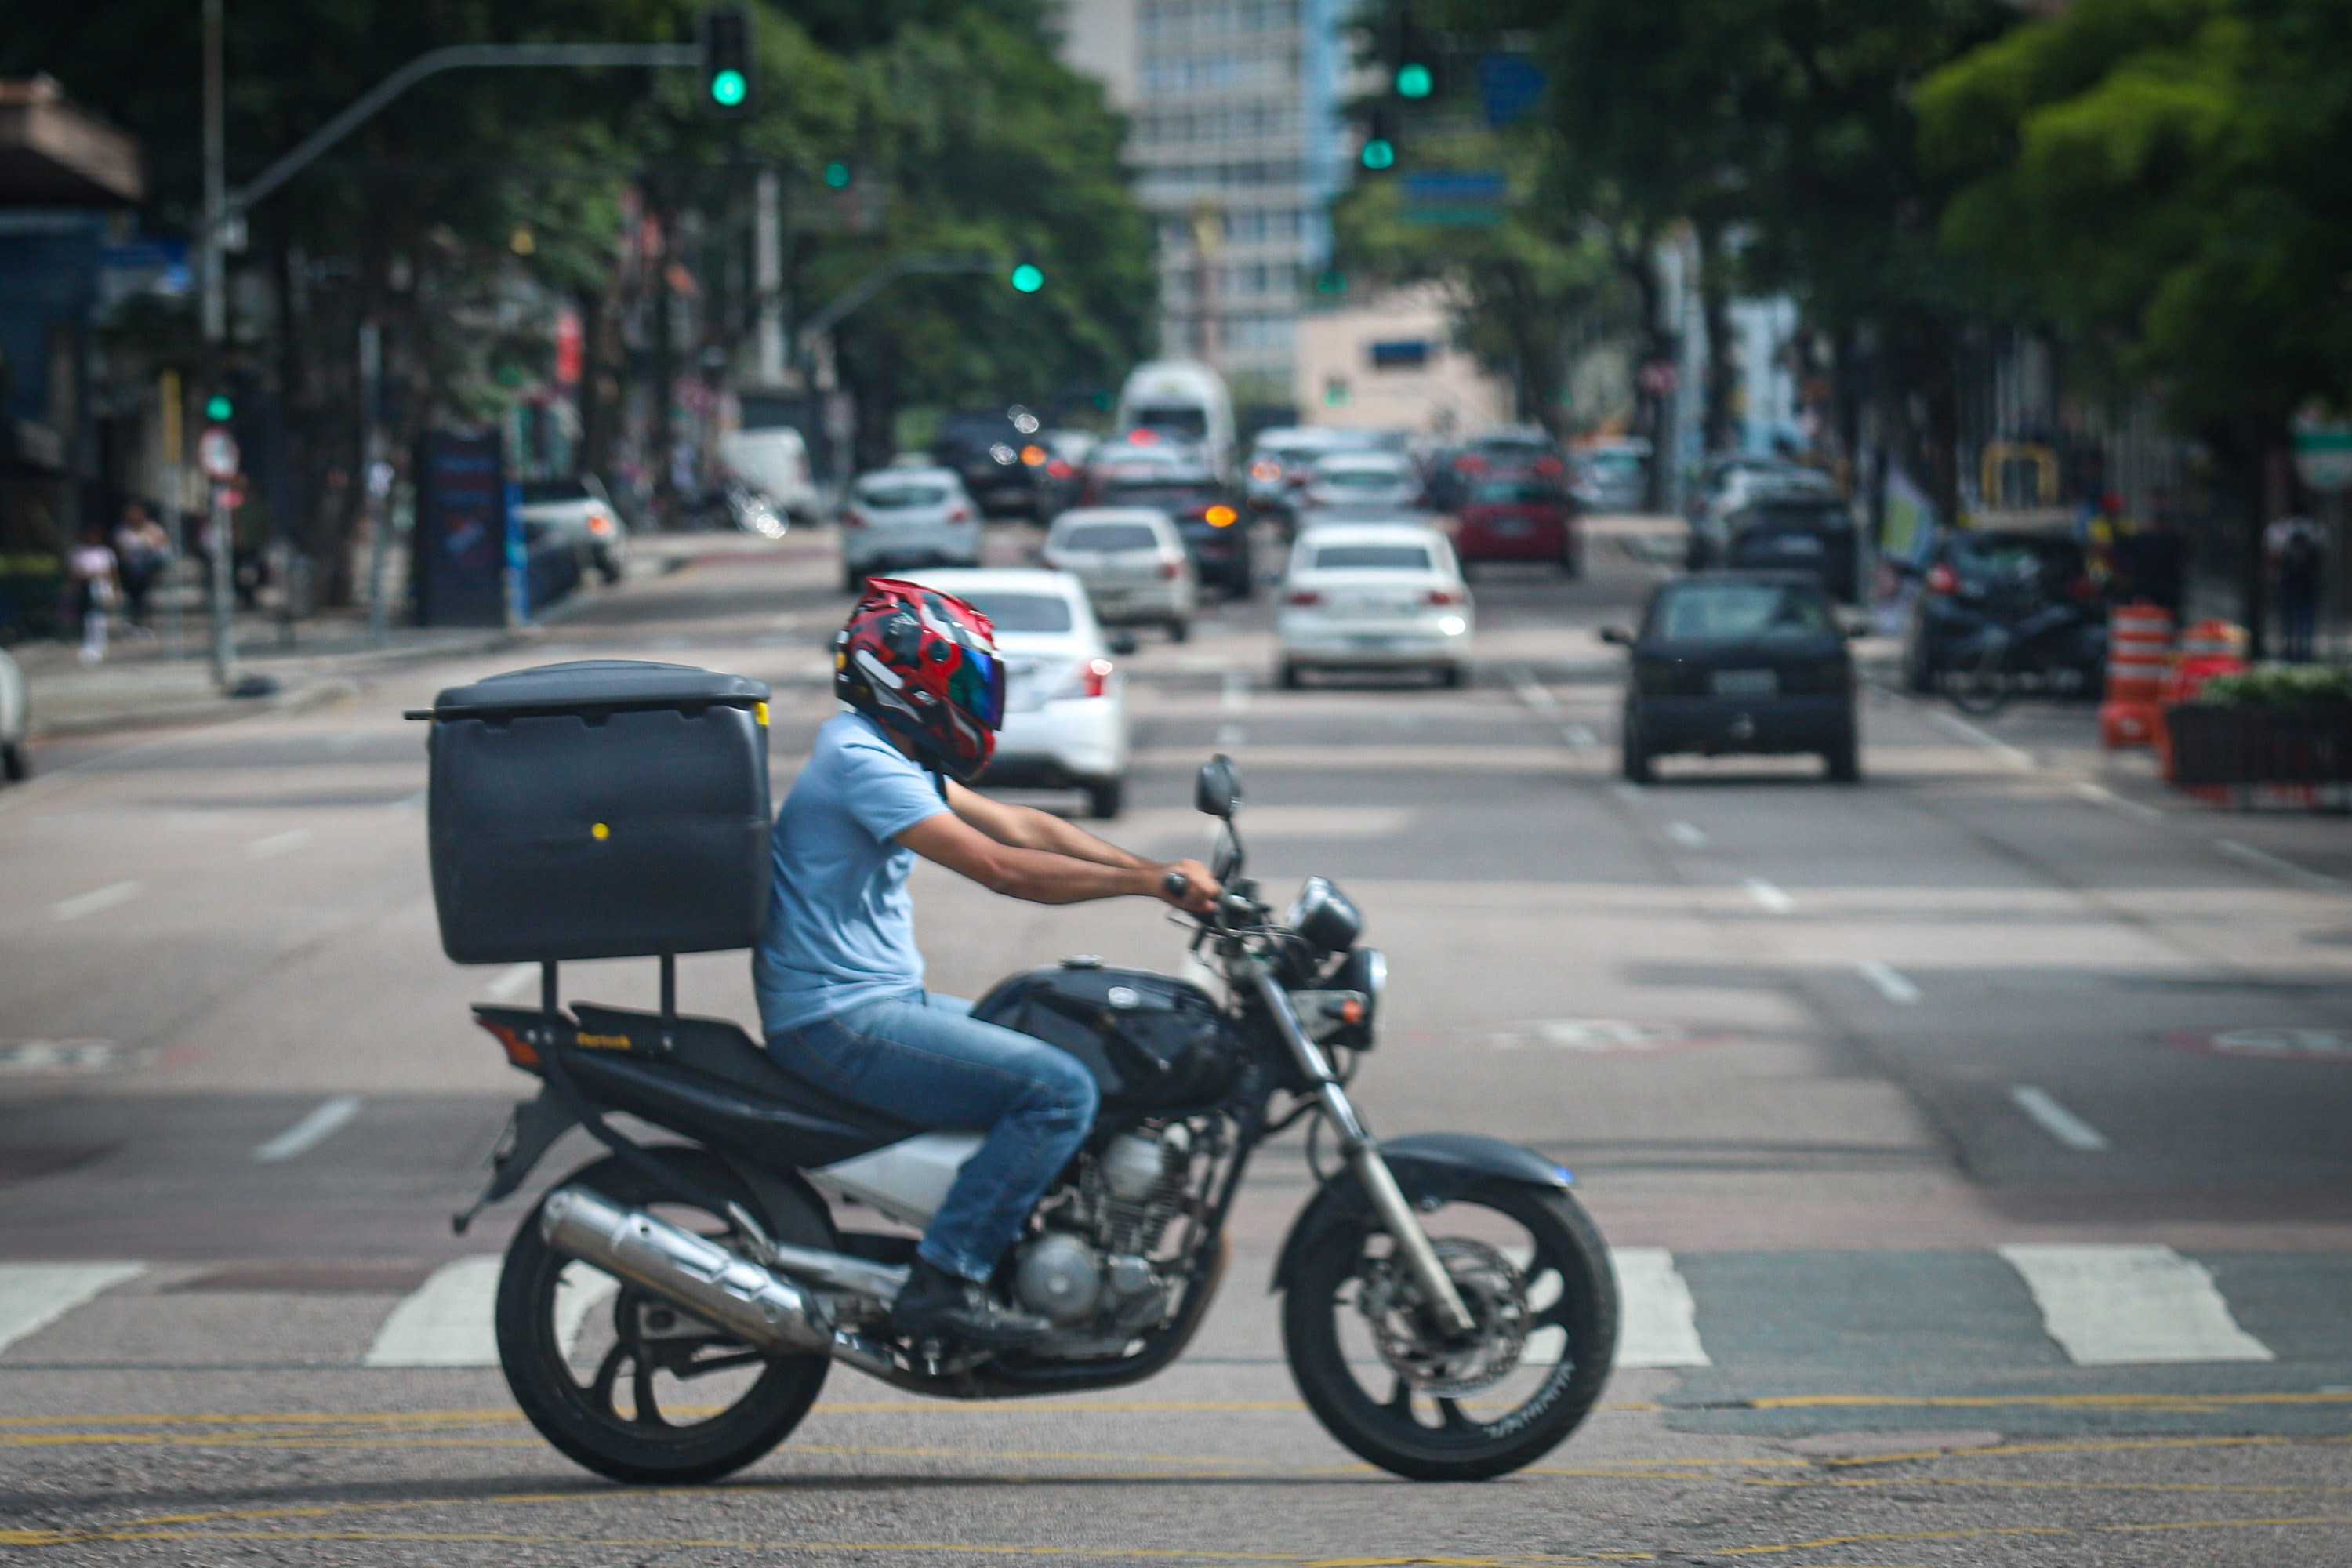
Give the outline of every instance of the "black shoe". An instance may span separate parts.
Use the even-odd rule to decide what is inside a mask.
[[[911,1267],[908,1279],[893,1304],[890,1321],[894,1331],[910,1337],[932,1336],[974,1345],[1003,1349],[1029,1342],[1051,1331],[1052,1325],[1044,1318],[999,1304],[982,1284],[949,1273],[919,1256]]]

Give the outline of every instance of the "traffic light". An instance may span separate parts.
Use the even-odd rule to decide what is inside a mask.
[[[225,394],[215,393],[207,398],[205,407],[205,417],[212,423],[225,424],[233,420],[235,410],[231,398]]]
[[[837,160],[827,163],[823,173],[824,183],[829,188],[835,191],[845,190],[852,183],[852,172],[848,164]]]
[[[1391,86],[1396,97],[1409,103],[1423,103],[1437,96],[1442,84],[1442,55],[1434,41],[1414,21],[1409,10],[1398,12],[1391,47]]]
[[[713,6],[702,14],[700,29],[702,103],[705,111],[723,116],[747,114],[752,109],[755,80],[751,20],[745,8],[734,5]]]
[[[1360,168],[1369,173],[1384,173],[1393,168],[1398,159],[1395,117],[1386,104],[1375,104],[1370,111],[1366,136],[1358,153]]]
[[[1013,267],[1009,277],[1012,287],[1017,291],[1025,294],[1033,294],[1041,290],[1045,281],[1043,270],[1034,261],[1023,260]]]

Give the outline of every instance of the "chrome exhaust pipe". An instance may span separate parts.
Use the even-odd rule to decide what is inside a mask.
[[[836,1353],[838,1336],[823,1307],[802,1289],[711,1241],[639,1210],[624,1208],[588,1188],[570,1184],[550,1194],[541,1207],[541,1231],[549,1247],[629,1281],[762,1351]]]

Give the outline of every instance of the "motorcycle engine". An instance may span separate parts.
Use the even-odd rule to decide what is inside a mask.
[[[1076,1202],[1055,1214],[1048,1223],[1058,1226],[1023,1245],[1017,1255],[1013,1291],[1020,1304],[1061,1327],[1075,1328],[1101,1319],[1104,1327],[1122,1334],[1152,1322],[1165,1309],[1170,1289],[1150,1257],[1181,1205],[1192,1165],[1192,1137],[1183,1125],[1127,1131],[1113,1137],[1099,1153],[1082,1158]]]

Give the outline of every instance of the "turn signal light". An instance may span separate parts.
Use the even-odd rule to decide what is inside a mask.
[[[1037,467],[1046,462],[1047,455],[1044,447],[1034,445],[1028,445],[1022,448],[1020,454],[1021,459],[1024,464],[1030,467]]]
[[[1238,512],[1231,506],[1216,505],[1209,508],[1203,512],[1203,519],[1211,527],[1223,528],[1233,526],[1238,520]]]
[[[1941,595],[1948,595],[1957,592],[1959,585],[1958,575],[1948,563],[1938,563],[1928,572],[1925,580],[1928,592]]]
[[[523,1068],[536,1068],[541,1063],[535,1047],[521,1038],[519,1033],[511,1027],[477,1016],[475,1022],[498,1040],[503,1048],[511,1065]]]

